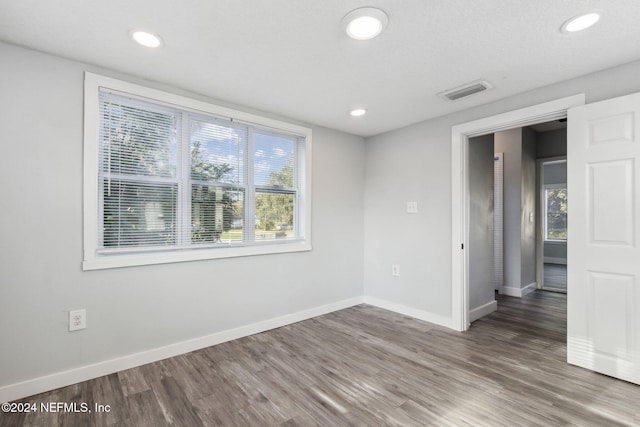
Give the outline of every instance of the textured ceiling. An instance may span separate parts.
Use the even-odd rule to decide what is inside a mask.
[[[588,73],[640,59],[640,1],[636,0],[373,0],[369,1],[343,0],[59,0],[0,0],[0,40],[150,79],[221,100],[364,136],[369,136]],[[390,21],[385,33],[371,41],[349,40],[340,27],[343,15],[361,6],[376,6],[386,11]],[[496,88],[453,103],[438,97],[436,93],[481,78],[491,82]],[[565,19],[593,10],[602,12],[601,21],[587,32],[568,35],[558,31]],[[131,29],[144,29],[160,34],[166,46],[157,50],[146,49],[132,43],[127,34]],[[365,107],[370,114],[352,119],[347,112],[354,107]]]

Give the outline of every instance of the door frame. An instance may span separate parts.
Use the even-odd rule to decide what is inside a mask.
[[[468,274],[469,260],[468,251],[463,250],[469,239],[469,219],[468,150],[469,138],[518,127],[522,127],[544,122],[566,118],[568,109],[585,104],[585,94],[581,93],[509,112],[453,126],[452,131],[452,229],[451,250],[452,262],[451,266],[452,284],[451,302],[452,322],[452,327],[460,332],[469,329],[469,297]]]

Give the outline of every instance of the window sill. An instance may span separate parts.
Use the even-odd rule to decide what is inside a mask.
[[[312,251],[311,244],[307,241],[296,241],[283,243],[255,245],[251,246],[180,250],[172,251],[161,251],[149,253],[138,253],[134,254],[128,253],[98,255],[84,260],[82,266],[83,271],[139,266],[172,263],[217,259],[250,256]]]

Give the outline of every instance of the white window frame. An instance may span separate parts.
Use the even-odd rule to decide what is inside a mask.
[[[547,191],[557,189],[567,189],[567,183],[556,183],[554,184],[544,184],[542,190],[542,197],[544,204],[543,208],[544,230],[544,242],[549,242],[566,243],[568,239],[564,239],[558,238],[554,239],[548,238],[548,202]]]
[[[311,198],[312,131],[308,128],[244,112],[112,78],[86,72],[84,88],[84,166],[83,176],[84,256],[82,266],[83,270],[91,270],[190,261],[307,251],[311,250]],[[99,251],[99,238],[98,227],[100,219],[99,195],[101,194],[98,177],[99,166],[99,94],[101,88],[126,94],[130,96],[157,103],[218,117],[227,118],[279,132],[300,136],[301,141],[297,147],[298,179],[298,188],[294,221],[298,238],[293,240],[257,241],[239,245],[203,248],[197,247],[160,249],[140,252],[126,250],[109,253]]]

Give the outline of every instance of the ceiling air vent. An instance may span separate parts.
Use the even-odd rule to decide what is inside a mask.
[[[448,99],[453,101],[490,89],[494,87],[491,84],[483,80],[479,80],[461,86],[453,89],[447,90],[438,94],[440,96]]]

